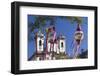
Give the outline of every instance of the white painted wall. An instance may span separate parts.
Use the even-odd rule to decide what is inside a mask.
[[[48,52],[50,52],[50,43],[49,41],[47,45],[48,49]]]
[[[57,52],[57,45],[58,44],[54,43],[54,52]]]
[[[1,0],[0,5],[0,76],[14,76],[14,75],[10,73],[10,63],[11,53],[10,55],[11,51],[11,7],[10,3],[15,0],[2,0]],[[66,75],[69,76],[88,76],[86,75],[91,76],[100,76],[100,48],[98,48],[99,50],[98,52],[99,56],[98,54],[99,59],[97,60],[99,60],[98,65],[99,65],[99,69],[97,70],[91,70],[79,71],[63,72],[47,73],[34,74],[34,76],[63,76],[61,75],[66,76]],[[99,13],[100,13],[100,0],[20,0],[23,1],[38,2],[51,3],[66,4],[82,5],[97,6],[99,7],[98,9]],[[25,75],[18,75],[21,76],[33,76],[33,74],[25,74],[27,75],[23,74]],[[98,39],[98,43],[100,47],[100,35],[99,33]],[[100,14],[98,16],[99,21],[98,19],[98,25],[100,25]],[[100,31],[100,30],[97,31],[100,33]],[[97,27],[100,28],[100,26]],[[17,1],[19,0],[16,0]]]

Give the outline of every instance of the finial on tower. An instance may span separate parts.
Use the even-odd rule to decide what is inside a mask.
[[[79,23],[76,30],[79,31],[83,30],[81,29],[81,25]]]

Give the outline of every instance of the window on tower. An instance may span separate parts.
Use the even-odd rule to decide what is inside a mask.
[[[39,46],[43,45],[42,44],[42,41],[40,39],[39,41]]]
[[[61,42],[61,48],[63,48],[63,42]]]

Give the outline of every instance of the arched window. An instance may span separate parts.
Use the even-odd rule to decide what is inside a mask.
[[[39,46],[43,45],[42,44],[42,41],[40,39],[39,41]]]
[[[63,42],[61,42],[61,48],[63,48]]]

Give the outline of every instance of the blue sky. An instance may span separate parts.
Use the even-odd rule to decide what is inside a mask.
[[[67,20],[63,19],[62,19],[58,17],[57,17],[55,26],[57,34],[57,35],[61,34],[65,36],[66,38],[66,53],[67,51],[68,55],[72,55],[72,46],[71,46],[74,39],[74,32],[75,32],[77,27],[77,23],[76,22],[72,23],[70,21],[66,19]],[[88,32],[88,18],[86,17],[82,17],[83,22],[82,22],[81,26],[82,24],[82,29],[84,33],[84,38],[81,44],[80,49],[85,49],[85,51],[88,47],[88,42],[87,44],[88,40],[87,42],[88,38],[88,34],[87,36]],[[33,40],[29,41],[28,39],[28,58],[29,58],[33,55],[36,50],[34,49],[36,49],[35,46],[34,38]],[[28,16],[27,20],[28,18],[28,27],[30,23],[34,23],[35,19],[35,15],[28,15],[27,18]],[[33,39],[34,37],[33,32],[32,34],[31,32],[31,36],[33,36]],[[48,24],[45,26],[48,27]],[[45,36],[45,31],[44,34]]]

